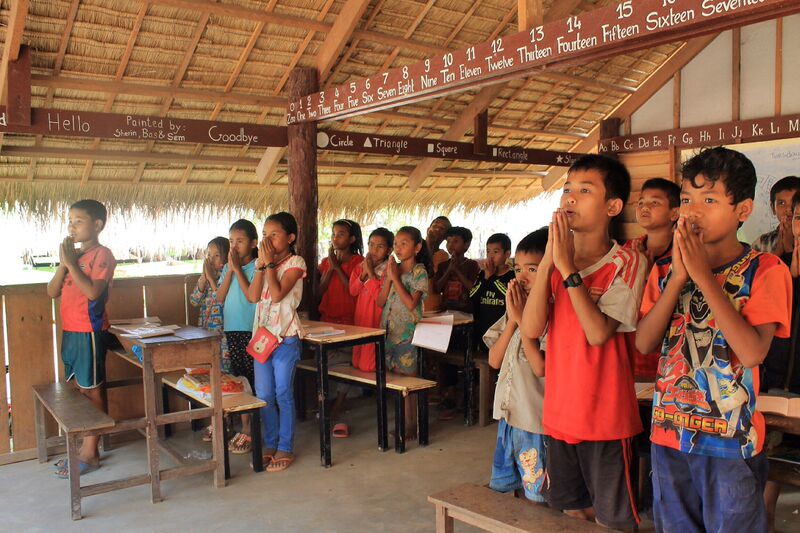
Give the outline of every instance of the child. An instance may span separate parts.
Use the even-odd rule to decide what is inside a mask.
[[[469,229],[461,227],[452,227],[446,232],[447,248],[451,258],[443,262],[434,276],[434,285],[436,292],[442,294],[443,304],[446,309],[455,310],[471,313],[473,308],[469,296],[469,292],[474,285],[480,271],[480,267],[476,261],[466,258],[465,254],[471,244],[472,234]]]
[[[356,298],[356,306],[354,320],[356,326],[376,328],[380,327],[381,309],[377,304],[377,300],[381,287],[381,279],[386,269],[388,259],[394,243],[394,236],[387,228],[377,228],[370,235],[368,241],[368,252],[362,263],[354,268],[350,276],[349,290],[351,295]],[[371,345],[353,347],[352,363],[354,367],[363,371],[374,372],[376,367],[375,356],[375,347]]]
[[[608,234],[612,221],[621,214],[630,192],[630,177],[626,168],[618,161],[598,155],[580,157],[570,168],[560,203],[549,229],[548,242],[531,295],[527,300],[521,326],[521,334],[535,340],[548,330],[548,356],[545,361],[547,380],[542,424],[548,437],[548,479],[547,498],[550,505],[573,516],[595,521],[609,528],[630,529],[638,524],[629,470],[633,437],[642,431],[635,391],[631,359],[624,333],[635,329],[638,316],[636,305],[640,300],[647,269],[646,259],[637,251],[620,247]]]
[[[200,308],[198,320],[198,326],[211,331],[223,331],[223,307],[217,296],[218,282],[221,270],[227,263],[230,247],[230,240],[224,237],[216,237],[207,244],[206,258],[203,264],[203,271],[197,281],[196,286],[189,298],[191,305]],[[222,372],[230,372],[230,360],[224,333],[221,340]]]
[[[265,222],[256,265],[256,273],[249,290],[250,299],[259,298],[253,329],[264,327],[279,339],[280,343],[264,364],[255,361],[256,395],[268,404],[261,411],[261,416],[265,447],[264,462],[267,472],[283,471],[293,463],[294,426],[295,420],[293,387],[295,368],[301,353],[301,342],[299,338],[300,321],[297,313],[302,297],[306,266],[304,259],[295,253],[294,248],[298,233],[297,222],[291,214],[282,212],[268,216]]]
[[[386,329],[386,362],[387,370],[413,376],[417,374],[418,369],[416,348],[411,344],[416,324],[422,319],[423,302],[427,295],[430,264],[427,248],[419,230],[413,227],[406,226],[399,229],[394,238],[394,251],[399,263],[390,258],[382,282],[381,290],[377,300],[378,306],[382,308],[381,327]],[[416,409],[411,397],[406,397],[405,436],[410,439],[416,437]]]
[[[469,294],[474,312],[474,325],[473,330],[476,340],[482,339],[491,326],[503,317],[506,311],[506,290],[508,284],[514,277],[514,273],[509,266],[508,262],[511,252],[511,241],[507,235],[498,233],[490,236],[487,240],[487,256],[485,264]],[[487,346],[479,341],[474,344],[480,351],[485,352]]]
[[[761,453],[764,439],[764,417],[755,409],[759,382],[758,364],[763,361],[773,336],[786,337],[789,333],[791,281],[788,269],[773,255],[756,252],[737,240],[737,230],[752,212],[757,177],[753,165],[743,154],[723,147],[703,150],[682,166],[681,213],[674,239],[671,267],[665,275],[654,268],[649,277],[641,307],[642,318],[635,342],[642,353],[649,353],[662,346],[652,410],[651,453],[653,467],[654,519],[657,531],[768,531],[763,496],[767,473],[767,458]]]
[[[72,204],[69,210],[68,236],[60,244],[60,264],[47,288],[48,295],[52,298],[60,298],[60,312],[62,328],[61,356],[67,382],[74,377],[81,392],[99,409],[106,411],[104,383],[105,379],[105,358],[109,337],[108,330],[109,326],[106,305],[115,268],[116,261],[111,251],[99,243],[99,235],[105,227],[107,219],[106,206],[95,200],[84,199]],[[82,476],[99,468],[98,436],[85,436],[79,454],[79,471]],[[56,463],[56,477],[69,479],[69,465],[65,459]],[[80,242],[80,251],[74,248]]]
[[[774,183],[770,191],[770,206],[773,213],[778,220],[778,227],[772,231],[764,234],[753,242],[752,247],[757,251],[771,253],[780,257],[786,253],[791,253],[794,247],[794,239],[792,234],[791,223],[792,214],[791,207],[793,197],[800,189],[800,177],[792,176],[787,176]]]
[[[507,311],[486,333],[483,338],[489,349],[489,366],[500,370],[496,387],[494,405],[494,418],[499,421],[490,488],[500,492],[506,492],[523,490],[526,498],[537,503],[545,502],[540,490],[544,484],[546,459],[542,420],[542,409],[544,398],[544,358],[538,341],[520,335],[519,324],[527,297],[534,282],[548,240],[546,226],[530,234],[521,240],[516,249],[514,268],[516,279],[509,281],[506,303]]]
[[[355,299],[350,293],[349,288],[350,276],[355,267],[363,261],[362,253],[363,247],[361,228],[356,222],[346,219],[336,220],[333,225],[331,246],[327,257],[323,259],[319,267],[321,277],[319,291],[322,296],[319,306],[321,321],[352,325],[354,323]]]
[[[437,216],[431,223],[427,230],[426,239],[428,254],[431,259],[432,268],[430,274],[435,274],[441,264],[449,258],[448,253],[440,248],[442,242],[444,242],[447,231],[452,227],[450,220],[445,216]],[[435,291],[433,276],[430,276],[428,295],[424,302],[424,311],[439,311],[442,307],[441,295]]]
[[[671,256],[674,226],[678,218],[680,195],[680,187],[675,183],[662,178],[653,178],[644,182],[636,208],[636,218],[638,223],[645,231],[644,236],[627,241],[623,247],[632,248],[641,252],[646,256],[649,265],[664,270],[670,265],[665,259]],[[635,332],[630,332],[627,337],[629,348],[633,355],[635,377],[640,380],[650,382],[655,380],[660,353],[642,354],[635,347]]]
[[[229,229],[230,245],[227,264],[223,267],[218,285],[217,295],[218,301],[223,301],[223,324],[230,357],[230,367],[232,375],[246,377],[252,388],[255,389],[253,364],[253,358],[245,351],[252,337],[253,320],[255,312],[255,299],[248,299],[249,288],[255,274],[255,259],[258,254],[258,233],[253,223],[244,219],[239,219]],[[248,454],[251,446],[249,415],[242,415],[242,431],[234,435],[229,444],[229,452],[236,454]]]

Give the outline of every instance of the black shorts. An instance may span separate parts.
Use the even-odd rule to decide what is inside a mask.
[[[254,358],[247,353],[246,349],[252,337],[252,332],[246,331],[226,331],[225,334],[227,340],[230,359],[230,366],[231,374],[235,376],[244,376],[250,383],[252,390],[255,390],[254,375]]]
[[[618,529],[627,529],[635,526],[640,522],[635,507],[634,488],[630,473],[633,438],[611,441],[587,441],[573,445],[548,436],[547,479],[545,495],[550,506],[560,510],[577,510],[593,507],[598,522],[607,527]]]

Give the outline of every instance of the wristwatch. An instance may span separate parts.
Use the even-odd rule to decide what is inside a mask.
[[[266,265],[266,268],[271,269],[275,269],[277,265],[273,262],[271,262]]]
[[[576,272],[571,274],[565,278],[563,282],[563,286],[568,289],[578,287],[583,284],[583,280],[580,274]]]

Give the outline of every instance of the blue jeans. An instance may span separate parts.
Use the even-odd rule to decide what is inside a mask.
[[[284,338],[265,363],[254,362],[256,396],[268,404],[260,410],[265,448],[291,453],[293,449],[295,417],[293,386],[296,365],[300,358],[301,350],[301,343],[298,336]]]
[[[717,533],[730,532],[767,533],[767,521],[763,498],[763,490],[767,479],[768,469],[766,454],[762,453],[750,459],[728,459],[685,453],[669,448],[653,444],[651,448],[653,471],[653,508],[655,528],[658,533],[697,533],[710,532]]]

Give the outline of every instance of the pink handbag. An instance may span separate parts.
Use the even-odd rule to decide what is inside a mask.
[[[262,364],[266,362],[280,343],[277,337],[264,327],[260,326],[256,331],[246,349],[247,353],[253,357],[257,361]]]

